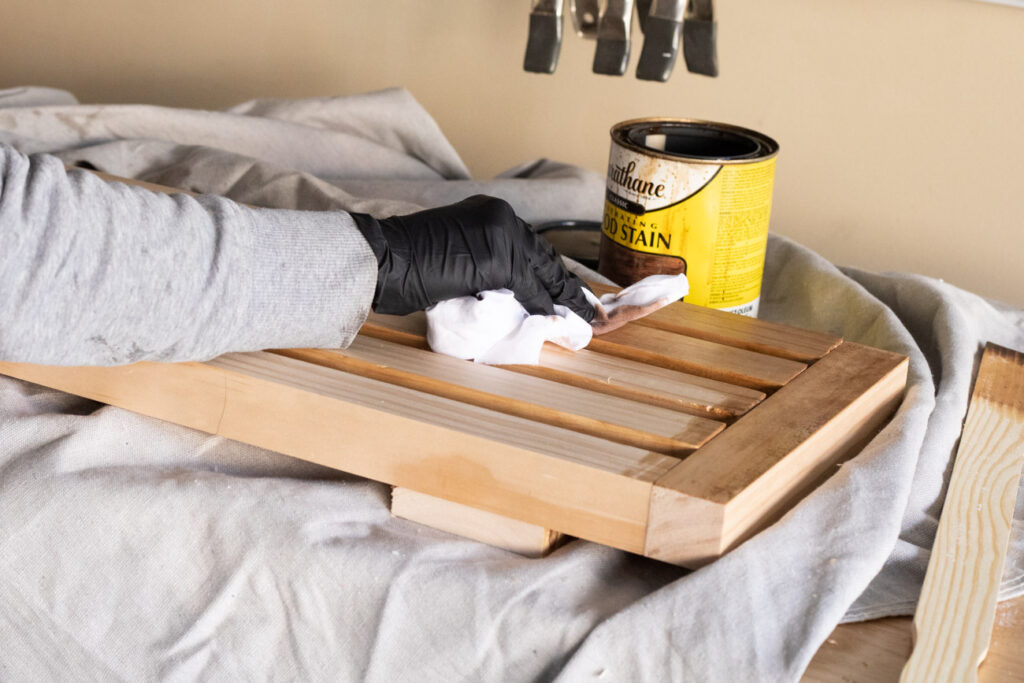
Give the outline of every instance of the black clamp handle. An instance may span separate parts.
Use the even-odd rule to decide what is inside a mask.
[[[713,77],[718,77],[718,70],[716,40],[717,27],[714,15],[713,0],[689,0],[683,23],[683,38],[684,56],[687,67],[690,72]]]
[[[621,76],[625,73],[628,63],[630,51],[630,35],[632,23],[633,0],[608,0],[598,26],[597,43],[593,64],[593,73]]]
[[[557,65],[562,39],[562,0],[535,0],[530,15],[528,41],[524,61],[524,70],[536,73],[554,73]]]
[[[640,79],[665,82],[669,78],[676,62],[679,46],[684,14],[686,7],[686,0],[653,0],[649,7],[646,17],[641,14],[641,23],[645,34],[643,46],[635,75]]]

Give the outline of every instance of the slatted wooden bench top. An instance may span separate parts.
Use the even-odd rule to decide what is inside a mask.
[[[435,354],[426,349],[424,316],[371,316],[350,348],[341,350],[293,349],[228,355],[203,363],[144,363],[114,368],[70,368],[1,363],[0,372],[145,414],[322,464],[559,533],[580,537],[688,567],[711,561],[780,516],[879,430],[901,400],[907,376],[907,358],[828,335],[678,303],[593,341],[587,350],[572,353],[547,345],[539,366],[483,366]]]

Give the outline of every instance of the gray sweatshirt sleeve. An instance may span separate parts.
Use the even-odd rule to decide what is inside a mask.
[[[161,195],[141,188],[108,183],[84,171],[66,171],[58,159],[44,155],[26,156],[0,143],[0,360],[65,365],[111,365],[146,360],[171,361],[207,359],[226,352],[287,347],[339,347],[348,345],[368,313],[376,281],[377,261],[349,214],[249,208],[216,196]]]

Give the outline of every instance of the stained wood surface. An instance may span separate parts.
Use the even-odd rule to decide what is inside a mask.
[[[280,354],[510,414],[670,455],[686,455],[724,429],[723,423],[629,400],[580,389],[494,367],[475,364],[431,352],[371,338],[357,337],[349,348],[341,350],[277,350]]]
[[[760,390],[774,390],[789,382],[807,367],[803,363],[721,344],[635,324],[630,324],[593,339],[587,348],[602,353]]]
[[[849,624],[839,625],[821,646],[811,661],[801,680],[805,683],[892,683],[897,681],[911,651],[912,643],[912,619],[908,617],[896,617]],[[980,683],[1005,683],[1011,681],[1024,681],[1024,602],[1024,596],[998,604],[989,653],[977,672]]]
[[[914,619],[915,646],[900,680],[905,683],[976,680],[977,668],[987,653],[1024,457],[1024,354],[991,344],[984,350],[921,595]]]
[[[652,327],[680,334],[802,362],[812,362],[824,356],[841,342],[843,338],[824,333],[801,329],[748,317],[719,311],[683,302],[678,302],[635,322],[641,326]],[[598,295],[618,291],[617,287],[590,283],[591,288]]]
[[[903,356],[845,341],[835,349],[657,481],[653,490],[646,555],[693,567],[711,560],[770,522],[834,470],[836,464],[858,450],[892,414],[901,399],[906,381],[908,362]],[[676,523],[685,516],[686,526]]]
[[[765,398],[765,394],[760,391],[694,375],[586,350],[570,352],[549,344],[543,348],[539,366],[502,366],[507,370],[538,377],[609,395],[625,398],[714,419],[731,419],[743,414]],[[424,315],[390,316],[371,314],[360,334],[424,349],[428,348],[426,340],[426,321]]]
[[[2,373],[338,469],[551,528],[633,552],[642,552],[652,482],[676,463],[677,459],[367,379],[268,353],[230,354],[205,363],[145,363],[113,368],[74,368],[0,363]]]
[[[392,492],[391,512],[395,516],[429,526],[433,528],[507,550],[528,557],[542,557],[562,541],[563,535],[551,529],[488,512],[402,487],[395,487]]]

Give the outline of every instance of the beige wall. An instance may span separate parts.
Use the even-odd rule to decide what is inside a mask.
[[[986,295],[1024,306],[1024,277],[1021,273],[1024,211],[1024,10],[964,0],[720,0],[720,78],[711,80],[678,70],[667,84],[640,83],[631,75],[617,79],[589,73],[594,44],[567,34],[557,74],[549,77],[523,73],[528,0],[308,0],[181,0],[173,4],[120,0],[5,0],[0,23],[0,86],[42,84],[71,89],[83,102],[129,101],[216,108],[254,97],[341,94],[403,84],[433,113],[477,176],[490,174],[542,155],[604,171],[610,124],[626,118],[655,115],[702,117],[746,125],[775,136],[781,143],[772,230],[804,242],[835,262],[876,270],[914,271],[942,278]]]

